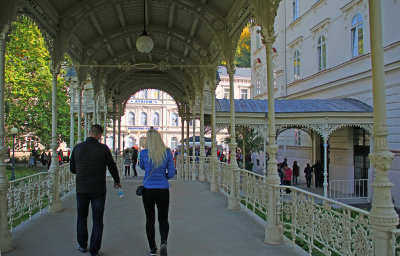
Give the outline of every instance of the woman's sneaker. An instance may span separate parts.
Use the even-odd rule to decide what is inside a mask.
[[[161,243],[160,250],[160,256],[166,256],[168,255],[167,250],[167,245],[168,244],[164,243],[162,245]]]
[[[157,247],[153,248],[151,248],[150,252],[150,256],[156,256],[157,254]]]

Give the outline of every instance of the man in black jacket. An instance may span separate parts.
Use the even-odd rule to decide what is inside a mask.
[[[78,215],[77,224],[77,228],[78,250],[86,253],[88,241],[87,220],[90,203],[92,206],[93,227],[90,242],[90,254],[96,256],[100,250],[103,230],[103,219],[106,194],[106,172],[107,166],[114,180],[114,187],[121,188],[120,179],[117,167],[107,146],[99,142],[103,133],[103,128],[97,124],[91,127],[88,138],[83,142],[74,147],[70,162],[70,171],[76,175],[76,189],[77,211]]]

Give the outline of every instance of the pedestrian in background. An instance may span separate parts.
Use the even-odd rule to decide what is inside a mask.
[[[293,172],[292,182],[293,186],[295,183],[297,186],[298,182],[297,179],[298,179],[299,173],[299,166],[297,165],[297,161],[294,161],[292,168]]]
[[[130,172],[131,158],[131,154],[129,153],[129,149],[125,149],[124,154],[124,158],[125,174],[125,178],[130,178]]]
[[[312,168],[311,168],[309,163],[307,163],[307,165],[304,170],[307,186],[307,188],[310,188],[311,184],[312,176]]]
[[[283,184],[289,186],[291,186],[291,182],[293,173],[292,169],[290,169],[287,165],[286,163],[283,168]],[[286,191],[286,192],[288,195],[291,191],[291,189],[287,188]]]

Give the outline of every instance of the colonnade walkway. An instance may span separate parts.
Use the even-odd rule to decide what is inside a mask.
[[[309,255],[287,239],[282,245],[269,245],[264,243],[264,226],[250,217],[244,211],[233,211],[226,208],[226,198],[220,193],[209,192],[209,184],[205,182],[193,181],[171,180],[170,218],[170,232],[168,250],[170,256],[221,256],[284,255]],[[108,188],[104,224],[104,232],[101,252],[105,255],[120,256],[130,255],[137,256],[148,255],[148,247],[145,232],[145,216],[140,197],[135,195],[134,190],[141,182],[140,178],[122,180],[123,187],[126,197],[119,198],[116,190],[112,188],[112,182],[108,181]],[[79,252],[76,248],[76,207],[75,194],[71,193],[63,201],[64,210],[60,213],[45,213],[22,225],[13,231],[13,242],[16,249],[4,255],[11,256],[38,256],[79,256],[90,255]],[[157,233],[157,243],[159,243],[159,237]],[[158,223],[156,229],[158,234]]]

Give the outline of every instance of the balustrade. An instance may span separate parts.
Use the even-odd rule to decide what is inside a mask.
[[[21,178],[13,181],[10,181],[7,199],[8,199],[8,223],[11,229],[26,219],[31,219],[32,215],[42,211],[49,203],[51,182],[53,182],[50,171],[40,173]],[[69,192],[75,190],[75,175],[71,174],[69,168],[69,164],[65,164],[60,167],[58,183],[60,197],[64,197]]]
[[[241,203],[248,209],[252,211],[261,217],[266,221],[267,211],[268,211],[267,206],[267,192],[265,182],[265,177],[261,175],[242,169],[240,172],[241,177],[240,178],[240,191]]]
[[[369,221],[369,212],[324,197],[290,186],[275,186],[275,192],[279,195],[281,204],[277,205],[277,214],[286,236],[290,237],[293,241],[300,240],[307,245],[309,253],[319,252],[325,255],[339,254],[340,255],[372,255],[372,227]]]
[[[392,234],[393,234],[392,238],[393,250],[393,255],[397,255],[396,256],[400,255],[400,229],[395,229]]]

